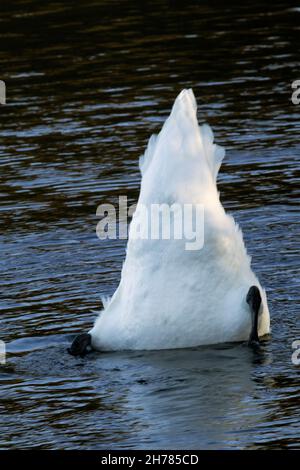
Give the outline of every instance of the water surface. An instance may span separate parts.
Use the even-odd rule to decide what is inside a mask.
[[[225,5],[215,1],[175,2],[96,1],[66,2],[59,1],[11,0],[0,5],[0,70],[7,87],[7,104],[0,107],[0,251],[1,302],[0,307],[0,338],[7,343],[8,363],[0,369],[0,448],[71,449],[138,448],[229,449],[300,448],[299,403],[300,396],[299,367],[291,362],[293,340],[300,339],[299,316],[299,262],[296,258],[299,236],[299,194],[296,186],[299,169],[300,106],[291,103],[291,82],[299,78],[299,8],[292,2]],[[96,238],[96,207],[103,202],[117,203],[119,195],[127,195],[130,203],[137,202],[140,180],[137,161],[151,133],[158,132],[179,90],[191,86],[199,102],[198,121],[212,124],[217,142],[228,149],[218,180],[222,203],[241,225],[254,268],[267,290],[273,330],[258,355],[239,343],[177,351],[92,354],[84,359],[74,359],[65,352],[75,333],[90,328],[101,306],[100,295],[111,295],[117,286],[125,253],[125,240],[101,242]]]

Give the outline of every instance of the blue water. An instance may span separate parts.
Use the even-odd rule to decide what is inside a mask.
[[[300,339],[299,304],[299,194],[297,187],[299,172],[300,105],[291,104],[291,81],[300,79],[297,41],[300,10],[291,2],[276,3],[272,8],[262,2],[224,7],[218,2],[185,2],[185,6],[160,0],[149,3],[123,1],[47,2],[13,0],[0,6],[1,32],[0,70],[7,87],[7,104],[0,107],[0,253],[0,339],[7,343],[7,364],[0,367],[0,448],[71,449],[138,448],[231,449],[300,448],[299,366],[292,364],[292,341]],[[241,225],[254,268],[268,292],[272,331],[257,354],[240,343],[184,350],[156,352],[93,353],[82,360],[69,356],[65,350],[76,333],[90,328],[101,306],[100,295],[111,295],[117,287],[125,254],[126,240],[100,241],[96,236],[96,207],[103,202],[117,203],[119,195],[127,195],[130,204],[137,201],[140,179],[137,161],[151,133],[159,131],[176,95],[184,87],[192,87],[199,103],[198,118],[212,125],[216,141],[228,150],[218,180],[222,203]]]

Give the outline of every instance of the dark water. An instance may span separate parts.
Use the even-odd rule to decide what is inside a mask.
[[[300,10],[295,3],[283,2],[268,7],[261,2],[243,5],[214,2],[143,2],[115,1],[48,2],[11,0],[0,5],[0,78],[7,83],[7,104],[1,107],[0,141],[1,273],[0,338],[8,344],[7,366],[0,368],[0,448],[70,449],[133,448],[300,448],[300,366],[292,365],[292,340],[300,339],[299,316],[299,260],[297,254],[299,195],[296,184],[299,167],[300,106],[291,104],[291,81],[300,79],[299,62]],[[96,207],[103,202],[116,203],[119,195],[127,195],[130,203],[137,200],[140,178],[137,161],[151,133],[158,131],[180,89],[192,86],[199,103],[198,119],[212,124],[217,142],[225,146],[228,152],[218,179],[222,202],[241,225],[256,272],[267,289],[272,320],[272,336],[263,343],[260,355],[239,344],[178,351],[92,354],[85,359],[71,358],[65,349],[75,333],[90,328],[96,316],[92,311],[101,308],[100,294],[112,294],[117,285],[125,252],[125,240],[101,242],[96,238]]]

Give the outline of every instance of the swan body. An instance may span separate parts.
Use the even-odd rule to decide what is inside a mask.
[[[196,114],[197,108],[192,90],[183,90],[176,99],[171,112],[158,136],[151,136],[145,155],[139,160],[142,177],[139,200],[130,226],[126,257],[122,270],[120,283],[112,298],[107,302],[90,333],[92,347],[99,350],[127,350],[181,348],[225,342],[248,340],[251,329],[251,316],[246,297],[251,285],[258,286],[261,298],[258,326],[258,336],[269,333],[270,323],[266,294],[252,270],[250,258],[247,254],[241,231],[230,215],[226,214],[219,198],[216,183],[217,174],[225,153],[223,149],[213,143],[213,133],[208,125],[199,127]],[[204,209],[204,241],[202,249],[187,250],[185,239],[139,239],[133,236],[138,225],[142,231],[150,229],[139,207],[163,204],[201,204]]]

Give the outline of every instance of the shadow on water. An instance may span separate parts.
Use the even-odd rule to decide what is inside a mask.
[[[2,369],[1,412],[5,417],[6,428],[10,435],[9,448],[18,445],[22,447],[51,448],[54,440],[56,447],[100,449],[112,445],[116,448],[170,448],[174,447],[191,448],[263,448],[269,446],[296,447],[294,436],[298,426],[297,415],[299,395],[299,384],[296,370],[288,376],[283,368],[274,363],[271,338],[265,338],[258,350],[254,350],[243,344],[228,344],[182,350],[99,353],[94,352],[83,359],[74,358],[65,352],[71,337],[60,338],[61,344],[51,345],[42,338],[32,339],[32,352],[22,351],[15,341],[8,349],[15,352],[6,368]],[[278,432],[282,426],[287,426],[284,439]],[[27,432],[34,436],[33,444],[27,440]],[[22,428],[21,436],[17,430]]]
[[[299,317],[299,264],[297,256],[299,193],[296,189],[299,166],[299,107],[291,103],[291,82],[299,78],[298,38],[300,9],[294,2],[258,2],[225,4],[215,0],[182,2],[98,1],[45,2],[12,0],[0,4],[0,66],[7,89],[7,104],[0,107],[0,253],[1,304],[0,309],[0,338],[7,343],[7,365],[0,368],[0,448],[191,448],[299,448],[299,366],[292,365],[292,341],[300,338]],[[216,141],[228,150],[219,178],[222,203],[241,225],[254,268],[267,290],[272,319],[272,336],[263,343],[259,355],[239,344],[175,351],[92,354],[83,360],[70,357],[65,349],[75,333],[90,328],[101,305],[100,295],[111,295],[118,283],[125,252],[125,240],[99,242],[95,235],[97,206],[103,202],[117,203],[119,195],[127,195],[129,204],[137,201],[140,179],[137,162],[151,133],[159,131],[175,96],[184,87],[193,87],[199,103],[198,118],[213,125]]]

